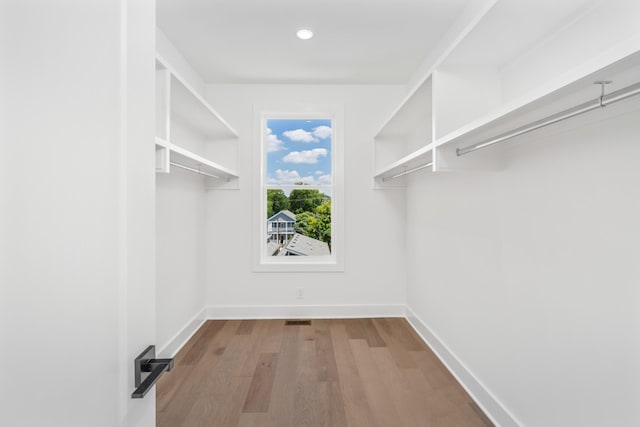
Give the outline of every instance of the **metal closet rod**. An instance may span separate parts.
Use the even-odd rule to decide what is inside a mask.
[[[398,174],[388,177],[383,177],[382,181],[384,182],[392,180],[409,174],[428,167],[432,166],[433,162],[432,161],[415,167],[404,171]]]
[[[189,171],[196,173],[213,178],[223,180],[228,182],[231,180],[228,178],[222,177],[212,174],[204,172],[198,169],[193,168],[179,163],[174,162],[170,162],[170,165]]]
[[[603,95],[594,100],[586,102],[575,107],[565,110],[529,124],[518,128],[490,139],[473,144],[466,147],[456,149],[457,156],[461,156],[489,146],[533,131],[583,114],[631,97],[640,94],[640,83],[637,83],[606,95]],[[595,82],[598,84],[602,84],[606,82]]]

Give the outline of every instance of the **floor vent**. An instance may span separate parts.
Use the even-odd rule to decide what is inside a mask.
[[[286,320],[285,322],[285,326],[294,326],[307,325],[311,325],[311,320]]]

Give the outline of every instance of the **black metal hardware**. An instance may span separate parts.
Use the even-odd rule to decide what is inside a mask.
[[[285,326],[296,326],[307,325],[311,325],[311,320],[286,320],[285,322]]]
[[[134,361],[134,370],[136,390],[132,394],[131,398],[143,398],[164,373],[170,371],[173,367],[173,359],[155,359],[155,346],[149,345]],[[143,380],[144,373],[148,373]]]

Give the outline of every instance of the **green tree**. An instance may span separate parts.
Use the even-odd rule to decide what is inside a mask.
[[[296,215],[296,219],[295,228],[296,232],[311,237],[309,233],[315,226],[314,222],[316,221],[314,213],[308,212],[303,212]]]
[[[277,189],[267,189],[267,218],[269,218],[282,210],[290,209],[290,205],[289,200],[283,190]]]
[[[326,242],[331,247],[331,200],[327,199],[320,204],[316,209],[316,221],[314,229],[315,235],[318,237],[313,237],[319,240]]]
[[[290,210],[297,215],[303,212],[314,212],[317,207],[321,205],[326,196],[316,189],[296,189],[291,191],[289,198],[290,205]]]
[[[331,200],[327,199],[317,206],[313,212],[303,212],[296,215],[296,232],[318,240],[324,241],[331,247]]]

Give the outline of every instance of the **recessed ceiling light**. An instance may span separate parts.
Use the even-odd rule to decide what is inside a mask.
[[[312,30],[304,28],[303,29],[299,29],[296,33],[296,35],[299,39],[303,40],[307,40],[312,38],[314,34]]]

